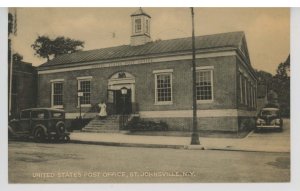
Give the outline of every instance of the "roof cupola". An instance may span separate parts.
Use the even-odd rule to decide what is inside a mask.
[[[137,11],[132,14],[131,15],[131,21],[132,27],[131,40],[130,45],[132,46],[136,46],[146,44],[146,43],[151,41],[150,30],[150,24],[151,18],[148,14],[144,12],[142,8],[139,8]]]

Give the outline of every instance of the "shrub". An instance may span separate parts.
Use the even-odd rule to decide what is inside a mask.
[[[84,127],[89,123],[91,119],[83,119],[77,118],[73,120],[72,119],[70,128],[71,132],[73,130],[80,130]]]
[[[167,131],[168,129],[168,124],[162,121],[159,122],[149,121],[142,120],[138,118],[133,118],[130,122],[129,121],[125,127],[126,130],[137,131]]]

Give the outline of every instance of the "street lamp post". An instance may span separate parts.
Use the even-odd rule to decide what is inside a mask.
[[[121,93],[123,97],[123,103],[122,118],[122,124],[121,128],[124,129],[125,123],[125,101],[126,97],[125,96],[127,95],[127,91],[128,91],[126,87],[122,87],[121,89]]]
[[[80,114],[79,119],[82,119],[81,112],[81,99],[83,96],[83,91],[82,90],[78,90],[79,104],[79,110]]]
[[[191,7],[192,25],[192,76],[193,100],[193,131],[191,137],[191,145],[200,145],[199,136],[197,128],[197,109],[196,90],[196,72],[195,53],[195,43],[194,24],[194,11],[193,7]]]

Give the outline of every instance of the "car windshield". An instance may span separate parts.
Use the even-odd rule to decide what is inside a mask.
[[[278,110],[262,110],[261,112],[261,116],[271,116],[269,115],[274,116],[278,116],[279,113]]]
[[[24,110],[26,111],[22,111],[20,115],[21,119],[29,119],[30,117],[30,111],[28,110]]]
[[[48,118],[48,114],[47,111],[42,110],[38,110],[36,111],[32,111],[31,114],[31,118],[34,119],[47,119]]]

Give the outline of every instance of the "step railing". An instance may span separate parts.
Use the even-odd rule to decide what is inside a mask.
[[[125,115],[120,115],[119,120],[119,129],[121,130],[125,130],[125,128],[128,123],[131,119],[132,118],[130,114],[123,114]]]

